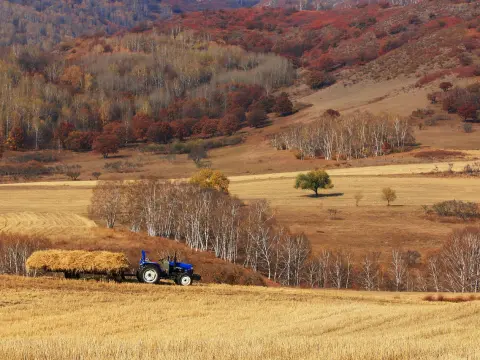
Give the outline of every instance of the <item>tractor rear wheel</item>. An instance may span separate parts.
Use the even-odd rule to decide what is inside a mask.
[[[142,282],[150,284],[156,284],[159,282],[160,278],[160,271],[156,266],[150,265],[146,265],[141,271],[141,276]]]
[[[177,284],[183,286],[187,286],[191,285],[192,281],[191,277],[187,274],[183,274],[179,276],[177,280]]]

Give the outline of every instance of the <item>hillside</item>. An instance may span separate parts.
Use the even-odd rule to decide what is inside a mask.
[[[182,25],[187,28],[209,33],[217,41],[241,46],[246,49],[261,52],[274,52],[290,59],[298,66],[314,71],[324,71],[336,74],[337,79],[344,79],[354,83],[366,77],[376,80],[394,78],[402,74],[409,75],[426,73],[444,68],[452,69],[466,67],[460,63],[459,56],[465,52],[464,42],[478,44],[478,8],[476,3],[442,0],[414,3],[404,7],[388,7],[373,5],[349,8],[317,11],[300,11],[293,9],[270,8],[242,9],[231,11],[209,12],[205,14],[191,13],[173,19],[172,26]],[[169,21],[159,24],[160,28],[169,27]],[[463,75],[468,70],[459,70]]]
[[[246,7],[256,5],[257,0],[217,0],[213,1],[171,0],[162,1],[150,0],[120,1],[75,1],[53,0],[49,1],[31,0],[1,0],[0,5],[0,46],[35,44],[47,50],[51,49],[55,44],[85,35],[92,35],[96,33],[103,33],[112,34],[118,31],[127,30],[136,26],[142,27],[146,24],[171,17],[175,13],[180,13],[184,11],[197,11],[205,9],[216,9]]]
[[[296,8],[300,10],[323,10],[337,8],[341,8],[343,9],[356,7],[361,8],[371,4],[379,4],[386,8],[390,6],[406,6],[420,2],[423,0],[346,0],[307,0],[298,2],[290,0],[262,0],[258,6],[272,7],[274,8],[279,7],[292,8]]]
[[[287,112],[278,111],[279,94],[283,91],[298,103],[298,109],[313,104],[311,109],[293,119],[309,120],[327,107],[343,111],[374,109],[377,102],[379,111],[391,109],[396,114],[405,115],[426,103],[427,87],[445,77],[472,79],[480,74],[478,8],[475,3],[443,1],[423,2],[402,7],[387,7],[375,5],[320,11],[298,11],[293,9],[263,8],[194,12],[175,16],[169,20],[155,22],[113,35],[97,35],[74,40],[64,35],[61,44],[44,51],[30,45],[7,49],[0,61],[0,77],[7,86],[0,90],[0,135],[12,149],[36,149],[61,147],[77,151],[89,151],[99,133],[118,136],[121,146],[145,140],[162,144],[189,139],[208,138],[221,135],[230,136],[247,127],[263,127],[268,123],[266,113],[287,116],[297,109],[286,99]],[[238,144],[242,139],[225,139],[224,144]],[[187,151],[179,144],[177,152]]]
[[[0,357],[12,360],[46,358],[53,360],[80,357],[85,360],[102,359],[131,360],[184,358],[189,359],[317,359],[322,358],[337,359],[429,359],[479,358],[478,347],[480,306],[478,302],[456,303],[426,302],[421,294],[403,294],[221,286],[195,286],[188,288],[131,284],[111,284],[45,279],[35,279],[0,276],[0,322],[5,325],[0,328]]]

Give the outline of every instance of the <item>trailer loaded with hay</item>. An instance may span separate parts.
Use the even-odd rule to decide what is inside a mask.
[[[50,273],[64,273],[65,278],[70,279],[78,279],[82,277],[93,276],[103,276],[116,281],[120,282],[124,280],[128,277],[136,277],[140,283],[157,284],[162,279],[168,279],[173,280],[176,284],[184,286],[191,285],[194,280],[199,281],[202,277],[194,272],[192,264],[178,262],[175,255],[174,260],[166,259],[157,262],[151,261],[146,257],[146,252],[142,251],[138,269],[132,273],[130,264],[125,254],[103,251],[86,251],[76,250],[72,251],[64,250],[44,250],[35,252],[26,260],[26,266],[29,272],[38,271]]]

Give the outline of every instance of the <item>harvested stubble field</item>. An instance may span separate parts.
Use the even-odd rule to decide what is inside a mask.
[[[425,302],[420,294],[377,293],[227,286],[223,285],[195,286],[190,288],[107,283],[0,276],[0,358],[12,360],[109,359],[123,360],[144,359],[352,359],[480,359],[479,336],[480,302],[454,303]]]

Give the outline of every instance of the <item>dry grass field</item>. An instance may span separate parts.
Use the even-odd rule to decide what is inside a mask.
[[[439,222],[426,219],[420,205],[430,205],[439,201],[456,199],[480,202],[480,194],[477,190],[477,178],[447,178],[425,177],[411,174],[432,171],[434,164],[391,165],[378,167],[350,168],[329,170],[336,188],[326,191],[320,198],[313,198],[308,191],[294,190],[293,183],[297,172],[231,177],[231,193],[244,200],[267,199],[276,213],[279,222],[297,232],[304,232],[311,240],[314,250],[343,247],[360,256],[373,248],[388,253],[392,247],[407,248],[425,253],[441,244],[454,227],[463,227],[464,223]],[[44,235],[59,243],[69,243],[99,237],[99,232],[95,230],[96,224],[88,218],[88,208],[94,181],[10,184],[0,186],[0,231],[15,232]],[[389,208],[381,199],[381,190],[385,187],[393,187],[397,192],[398,200]],[[355,206],[354,195],[361,190],[364,196],[359,207]],[[327,209],[337,209],[339,215],[332,219]],[[462,169],[466,162],[457,162],[454,169]],[[438,167],[442,170],[447,169],[448,164],[439,162]]]
[[[369,293],[364,292],[245,287],[218,285],[183,287],[104,283],[51,279],[38,279],[0,276],[0,359],[16,360],[113,359],[117,360],[170,359],[353,359],[360,360],[391,359],[480,359],[479,336],[480,302],[456,303],[431,303],[422,300],[422,294]]]
[[[88,218],[88,207],[90,203],[92,184],[78,184],[79,186],[71,186],[76,184],[72,183],[67,186],[60,184],[53,186],[40,184],[34,187],[20,185],[12,187],[3,187],[0,191],[0,231],[19,233],[35,234],[45,236],[63,236],[86,235],[90,229],[96,227],[96,223]]]

